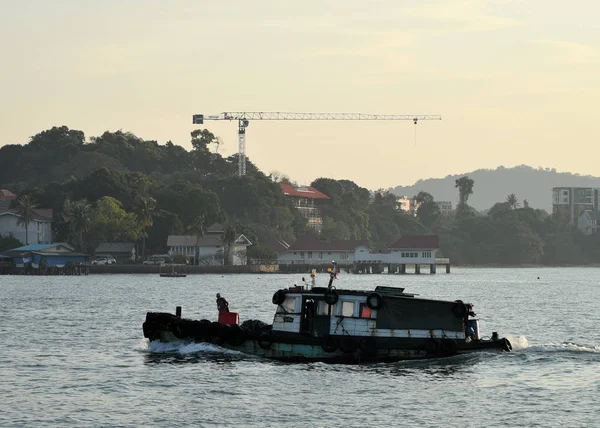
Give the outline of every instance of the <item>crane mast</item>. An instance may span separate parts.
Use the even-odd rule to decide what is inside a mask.
[[[292,121],[303,120],[339,120],[337,121],[356,120],[370,121],[379,120],[412,120],[415,125],[421,120],[441,120],[441,116],[437,115],[384,114],[344,113],[308,113],[286,112],[225,112],[214,115],[193,114],[193,124],[203,124],[205,120],[219,120],[238,121],[238,175],[243,177],[246,173],[246,143],[245,139],[246,131],[250,120],[288,120]]]

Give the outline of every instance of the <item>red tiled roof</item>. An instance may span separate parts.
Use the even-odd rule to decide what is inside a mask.
[[[308,186],[302,186],[295,188],[288,184],[280,183],[280,186],[284,194],[288,196],[300,197],[314,199],[330,199],[329,197],[316,189],[312,187]]]
[[[8,201],[12,200],[16,198],[16,195],[8,190],[4,189],[0,189],[0,201]]]
[[[308,234],[299,237],[288,249],[288,251],[349,251],[354,250],[357,246],[362,245],[368,246],[367,242],[356,240],[338,240],[330,242],[321,242],[314,234]]]
[[[439,249],[439,239],[438,235],[407,235],[401,237],[392,244],[387,247],[390,249],[405,249],[403,248],[412,249]]]

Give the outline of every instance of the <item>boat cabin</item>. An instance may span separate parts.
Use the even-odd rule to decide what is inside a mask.
[[[456,313],[456,303],[418,298],[414,294],[404,293],[404,288],[376,287],[374,291],[336,290],[320,287],[309,289],[295,287],[288,290],[279,290],[273,297],[273,302],[278,304],[273,322],[273,331],[317,337],[336,336],[343,336],[411,338],[440,338],[465,339],[465,319]]]

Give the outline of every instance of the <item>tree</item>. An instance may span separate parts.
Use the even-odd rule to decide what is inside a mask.
[[[83,233],[88,232],[92,221],[91,217],[92,211],[92,207],[85,199],[77,201],[73,201],[66,199],[63,210],[63,216],[64,220],[68,225],[71,236],[76,237],[79,250],[84,252],[84,246]]]
[[[527,199],[524,199],[523,201],[523,205],[525,209],[526,209],[530,208],[529,203]]]
[[[473,193],[474,181],[467,176],[463,176],[455,181],[455,187],[459,189],[459,210],[462,206],[463,209],[467,204],[468,198]]]
[[[247,256],[250,264],[273,264],[277,258],[277,254],[271,249],[267,247],[260,244],[254,244],[248,248],[247,252]]]
[[[193,234],[196,238],[196,242],[194,260],[194,264],[199,264],[200,260],[199,250],[199,246],[200,240],[204,237],[205,233],[204,222],[204,216],[201,215],[195,218],[192,224],[188,227],[187,232]]]
[[[137,217],[139,222],[142,229],[142,259],[145,260],[145,255],[146,239],[148,235],[147,229],[153,226],[153,217],[156,210],[156,200],[150,197],[141,197],[138,199],[137,210]]]
[[[0,236],[0,253],[4,251],[16,248],[23,246],[23,243],[16,238],[11,234],[5,236],[1,235]]]
[[[37,207],[34,200],[29,195],[25,194],[20,196],[16,204],[16,209],[18,217],[17,221],[17,225],[25,227],[26,236],[26,240],[25,245],[29,245],[28,238],[28,225],[34,221],[35,213],[34,211]]]
[[[520,204],[517,197],[514,193],[512,193],[508,195],[506,201],[511,209],[515,209],[519,207],[521,205]]]
[[[232,246],[236,239],[237,238],[236,233],[234,222],[230,221],[226,225],[223,236],[223,242],[227,245],[226,259],[225,264],[229,265],[233,263],[233,259]]]
[[[96,201],[96,206],[92,211],[92,222],[90,230],[92,232],[91,241],[94,245],[100,242],[119,242],[136,241],[142,236],[142,229],[136,215],[125,210],[122,203],[116,199],[108,196],[106,196]]]

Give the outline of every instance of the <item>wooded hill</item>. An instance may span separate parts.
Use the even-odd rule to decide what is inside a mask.
[[[5,145],[0,148],[0,187],[17,193],[23,202],[54,209],[57,240],[72,242],[79,250],[91,252],[99,242],[135,241],[152,252],[164,252],[168,234],[203,235],[204,229],[216,221],[226,225],[226,236],[233,236],[232,231],[243,233],[253,242],[249,256],[264,261],[272,259],[274,254],[260,244],[272,237],[279,237],[291,242],[306,231],[306,221],[282,193],[277,178],[265,175],[248,160],[246,177],[237,177],[237,156],[223,157],[211,150],[219,140],[209,130],[195,130],[191,136],[192,149],[188,151],[170,142],[161,145],[126,132],[106,132],[87,141],[83,132],[62,126],[40,132],[24,145]],[[508,264],[531,263],[558,264],[600,262],[600,249],[596,237],[583,236],[561,219],[553,218],[532,204],[524,208],[516,195],[501,195],[485,216],[477,212],[469,204],[479,193],[479,183],[471,177],[462,177],[454,182],[454,200],[463,201],[452,215],[442,216],[429,193],[419,186],[409,196],[418,194],[421,204],[416,217],[397,210],[395,194],[381,190],[372,192],[349,180],[318,179],[310,184],[332,198],[324,206],[323,240],[344,239],[369,240],[374,248],[383,248],[401,235],[439,233],[442,254],[451,258],[454,264]],[[523,186],[520,182],[510,193],[520,192]],[[433,192],[437,200],[451,197]]]

